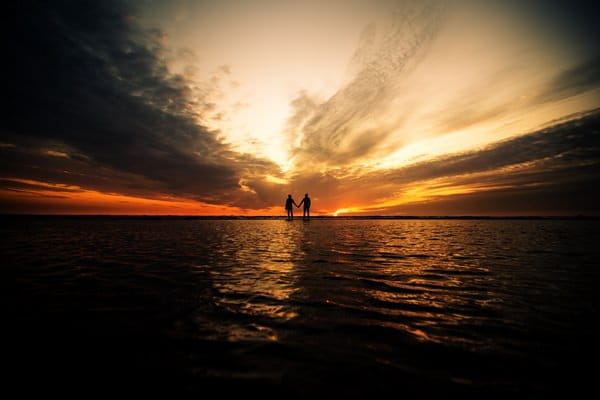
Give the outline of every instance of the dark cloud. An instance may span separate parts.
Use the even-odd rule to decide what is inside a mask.
[[[600,55],[588,60],[570,69],[566,70],[559,74],[550,82],[542,93],[538,98],[539,101],[550,101],[559,100],[574,96],[595,89],[600,89]]]
[[[37,183],[8,179],[0,179],[0,189],[4,189],[17,191],[40,190],[50,191],[65,192],[80,192],[82,189],[73,186],[69,187],[59,187],[49,186]]]
[[[594,179],[583,184],[579,182],[559,185],[551,184],[541,187],[516,187],[485,191],[474,193],[436,198],[427,201],[387,208],[380,214],[395,215],[572,215],[599,215],[598,204],[599,199],[595,188],[600,184],[600,179]]]
[[[580,163],[600,161],[600,111],[582,114],[577,118],[536,132],[493,144],[484,149],[446,156],[416,164],[386,173],[386,179],[399,183],[462,175],[496,170],[509,166],[554,157],[558,157],[555,162],[575,167]]]
[[[217,132],[212,132],[198,123],[198,111],[203,108],[190,85],[183,76],[169,74],[163,55],[160,31],[144,31],[136,24],[134,2],[116,1],[22,1],[16,6],[9,50],[16,67],[8,81],[9,112],[1,134],[0,142],[16,145],[0,162],[3,176],[79,184],[88,188],[152,196],[159,194],[169,194],[216,202],[235,203],[241,176],[269,172],[277,175],[279,169],[270,162],[234,152],[217,138]],[[39,151],[43,148],[52,149],[60,148],[69,149],[73,159],[51,159]],[[224,74],[229,73],[229,67],[224,66],[219,69]],[[64,173],[64,171],[80,171],[80,175]]]

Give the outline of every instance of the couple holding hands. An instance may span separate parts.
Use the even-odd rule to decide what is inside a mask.
[[[311,200],[306,193],[300,204],[296,204],[291,194],[289,194],[285,204],[285,208],[287,212],[287,216],[288,220],[293,219],[293,204],[298,208],[302,205],[304,206],[303,211],[303,218],[310,219],[310,212]]]

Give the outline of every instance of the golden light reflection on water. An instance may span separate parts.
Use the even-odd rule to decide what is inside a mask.
[[[281,327],[289,324],[334,329],[339,325],[359,329],[370,327],[388,328],[422,341],[475,347],[479,340],[473,330],[494,320],[503,306],[503,286],[499,285],[499,277],[493,275],[489,267],[489,259],[502,259],[513,244],[511,236],[503,236],[502,241],[492,235],[502,222],[490,228],[489,222],[433,221],[405,221],[299,220],[294,222],[278,221],[244,221],[244,231],[232,230],[221,240],[223,248],[218,260],[222,267],[210,269],[212,286],[217,292],[213,299],[219,311],[217,332],[231,341],[246,340],[281,341]]]
[[[299,315],[289,304],[289,300],[298,289],[296,283],[295,264],[293,260],[297,258],[299,250],[298,231],[285,229],[284,225],[268,231],[269,237],[262,236],[266,232],[259,230],[247,232],[247,237],[242,239],[230,258],[237,262],[223,270],[211,271],[214,287],[220,294],[217,299],[218,306],[232,313],[281,321],[289,321]],[[278,341],[278,336],[271,328],[255,323],[249,328],[243,325],[231,327],[229,334],[230,340],[236,340],[240,338]]]
[[[472,246],[482,232],[477,231],[477,223],[471,223],[468,229],[457,229],[452,222],[436,222],[428,223],[423,221],[401,233],[400,240],[394,234],[382,242],[376,252],[384,256],[379,260],[385,263],[385,258],[395,258],[399,261],[390,263],[379,271],[386,276],[397,277],[399,268],[402,272],[402,279],[382,280],[388,290],[368,289],[365,294],[383,305],[376,310],[383,314],[406,318],[412,324],[405,324],[382,322],[383,326],[392,326],[412,334],[420,340],[443,343],[451,340],[448,331],[454,326],[476,324],[483,318],[471,310],[494,305],[494,299],[488,297],[490,293],[481,290],[490,270],[481,266],[480,262],[490,256],[487,252]],[[452,338],[452,341],[468,343],[467,339]],[[420,229],[413,228],[420,225]]]
[[[347,229],[340,230],[330,249],[336,263],[349,268],[330,270],[330,274],[344,280],[362,282],[362,287],[352,290],[360,301],[333,301],[338,307],[371,313],[379,317],[369,319],[368,324],[396,329],[414,336],[418,340],[442,343],[450,341],[468,345],[470,339],[466,336],[462,338],[450,337],[448,330],[463,325],[476,325],[485,319],[485,312],[478,312],[486,308],[493,308],[497,302],[482,286],[488,278],[489,270],[479,264],[491,255],[477,248],[482,232],[478,231],[476,222],[467,230],[456,229],[454,222],[420,221],[415,223],[382,221],[365,225],[363,230]]]

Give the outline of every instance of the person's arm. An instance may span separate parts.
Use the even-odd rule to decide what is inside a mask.
[[[304,199],[298,204],[297,205],[298,208],[304,203]]]

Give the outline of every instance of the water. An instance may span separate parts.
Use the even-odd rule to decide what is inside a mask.
[[[599,220],[313,220],[308,222],[275,220],[208,220],[112,218],[37,218],[15,217],[2,220],[1,238],[4,333],[8,335],[5,362],[12,369],[8,381],[20,382],[20,391],[105,392],[200,394],[216,389],[224,393],[239,389],[264,393],[290,393],[355,395],[385,393],[431,396],[452,393],[464,395],[550,394],[560,390],[571,392],[592,386],[595,369],[586,367],[584,360],[598,361],[597,335],[600,225]]]

